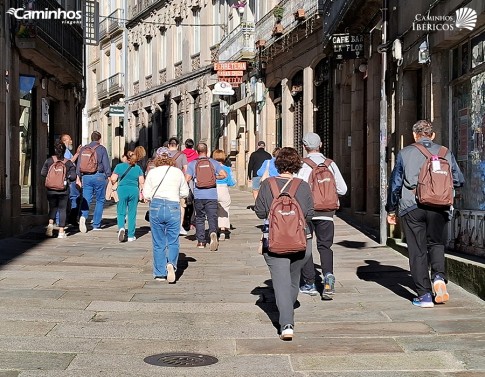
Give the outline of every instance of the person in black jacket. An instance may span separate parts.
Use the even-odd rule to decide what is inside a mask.
[[[257,145],[258,145],[258,149],[250,155],[248,166],[248,180],[249,180],[248,184],[251,184],[254,200],[257,196],[259,191],[261,177],[258,176],[257,173],[264,161],[269,160],[273,157],[265,150],[265,141],[259,141]]]
[[[57,211],[59,211],[59,231],[58,238],[66,238],[66,234],[64,230],[66,223],[67,213],[67,209],[69,198],[69,183],[75,181],[77,176],[75,165],[70,160],[64,159],[64,154],[66,150],[66,145],[60,140],[56,140],[54,147],[55,157],[59,160],[64,160],[66,168],[66,180],[65,189],[60,191],[47,189],[47,197],[49,204],[49,222],[47,227],[46,234],[49,238],[53,236],[54,222]],[[54,162],[53,158],[49,157],[44,163],[40,175],[46,178],[50,167]]]
[[[307,238],[306,250],[285,254],[276,254],[263,247],[263,255],[270,271],[274,292],[279,313],[280,335],[281,340],[292,340],[294,323],[294,306],[298,297],[301,273],[302,268],[312,253],[311,244],[311,239]],[[301,168],[302,164],[301,158],[296,150],[290,147],[285,147],[280,150],[275,160],[275,165],[280,176],[267,179],[262,183],[260,192],[256,199],[254,210],[259,219],[267,219],[273,201],[273,197],[269,181],[275,179],[280,190],[286,185]],[[310,186],[303,180],[298,187],[295,196],[309,227],[314,214],[314,204]]]

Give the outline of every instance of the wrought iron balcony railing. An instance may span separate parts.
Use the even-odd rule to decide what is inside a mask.
[[[116,9],[115,11],[111,13],[107,19],[108,21],[108,32],[111,33],[115,32],[117,29],[121,28],[122,24],[122,20],[124,19],[124,13],[123,9]]]
[[[246,22],[242,22],[221,41],[219,49],[219,60],[223,61],[250,60],[254,58],[255,54],[255,27],[254,23]]]
[[[112,97],[118,94],[124,94],[124,88],[123,81],[124,75],[121,73],[116,73],[116,74],[109,77],[108,81],[109,89],[109,93],[110,97]]]
[[[107,98],[108,96],[108,79],[105,79],[97,83],[97,88],[98,100],[102,100]]]

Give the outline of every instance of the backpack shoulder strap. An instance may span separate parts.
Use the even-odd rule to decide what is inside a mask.
[[[96,145],[92,147],[93,151],[101,145],[98,143]]]
[[[183,152],[179,151],[172,157],[173,161],[175,161],[183,154],[181,153]]]
[[[297,178],[293,178],[289,188],[287,191],[288,194],[293,198],[294,198],[299,187],[302,181],[301,179]]]
[[[56,156],[52,156],[51,159],[52,157],[53,163],[57,162],[57,160],[58,160]]]
[[[427,148],[422,145],[423,144],[417,143],[413,143],[412,146],[416,147],[426,158],[430,158],[432,155]]]
[[[313,169],[316,167],[317,167],[317,165],[314,161],[307,157],[308,158],[304,158],[303,161],[305,163]]]
[[[438,154],[439,157],[444,159],[448,151],[448,148],[447,148],[443,146],[441,146],[439,151]]]
[[[326,158],[324,162],[324,165],[328,168],[330,168],[330,166],[333,162],[334,161],[328,158]]]
[[[277,198],[279,196],[280,192],[280,191],[276,182],[276,178],[272,177],[270,177],[266,180],[269,182],[271,191],[273,196],[273,198]]]

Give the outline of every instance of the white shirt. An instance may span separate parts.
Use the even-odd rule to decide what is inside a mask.
[[[146,199],[151,200],[154,198],[165,199],[178,202],[182,198],[188,197],[189,189],[183,173],[179,168],[166,166],[161,166],[151,169],[148,174],[147,174],[143,190],[143,194]],[[161,181],[164,176],[163,182],[157,190],[156,190]]]

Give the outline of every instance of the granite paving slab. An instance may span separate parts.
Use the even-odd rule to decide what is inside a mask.
[[[65,370],[76,356],[74,354],[66,353],[40,352],[2,351],[0,354],[0,368],[5,369],[34,370]]]

